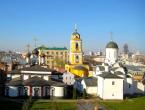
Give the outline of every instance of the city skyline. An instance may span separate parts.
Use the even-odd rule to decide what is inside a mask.
[[[86,1],[80,0],[79,1],[75,0],[72,1],[64,0],[59,1],[55,0],[21,0],[23,1],[16,0],[10,1],[12,0],[7,0],[3,1],[0,1],[0,39],[1,37],[0,44],[0,50],[7,50],[26,51],[27,47],[26,46],[27,44],[31,44],[31,48],[34,47],[34,43],[33,39],[38,38],[37,45],[45,45],[51,47],[55,46],[58,47],[67,47],[69,50],[70,39],[71,35],[74,30],[74,25],[77,24],[78,31],[81,35],[83,42],[83,47],[84,51],[89,51],[93,50],[95,51],[100,50],[104,50],[106,45],[111,39],[110,32],[113,32],[113,40],[118,44],[120,49],[122,50],[124,44],[127,43],[131,51],[140,51],[145,53],[145,50],[143,46],[145,39],[145,1],[141,0],[137,1],[138,0],[126,0],[128,1],[122,0],[92,0],[91,2],[87,0]]]

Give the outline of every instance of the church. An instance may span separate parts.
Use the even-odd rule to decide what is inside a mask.
[[[66,71],[71,73],[75,75],[77,77],[88,77],[89,75],[89,66],[86,64],[84,64],[83,56],[82,41],[80,34],[78,33],[76,28],[74,29],[76,30],[72,33],[70,43],[70,49],[69,56],[69,60],[68,64],[65,65],[65,69]]]

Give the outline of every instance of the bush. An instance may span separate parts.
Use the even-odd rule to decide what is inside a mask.
[[[86,99],[87,98],[87,94],[85,88],[83,91],[83,99]]]
[[[77,92],[76,88],[73,88],[73,99],[77,99]]]
[[[30,97],[23,102],[22,110],[28,110],[29,108],[29,106],[31,102],[31,97]]]

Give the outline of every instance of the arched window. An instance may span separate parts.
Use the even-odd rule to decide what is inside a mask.
[[[79,61],[79,56],[77,54],[76,59],[76,63],[80,62]]]
[[[80,49],[77,47],[79,47],[77,42],[76,45],[76,50]]]

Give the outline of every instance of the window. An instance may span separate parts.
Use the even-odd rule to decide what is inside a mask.
[[[79,61],[79,56],[77,54],[76,59],[76,63],[80,62]]]
[[[131,88],[131,84],[129,84],[129,88]]]
[[[76,50],[78,50],[78,43],[76,43]]]
[[[112,81],[112,85],[115,85],[115,83],[116,82]]]

